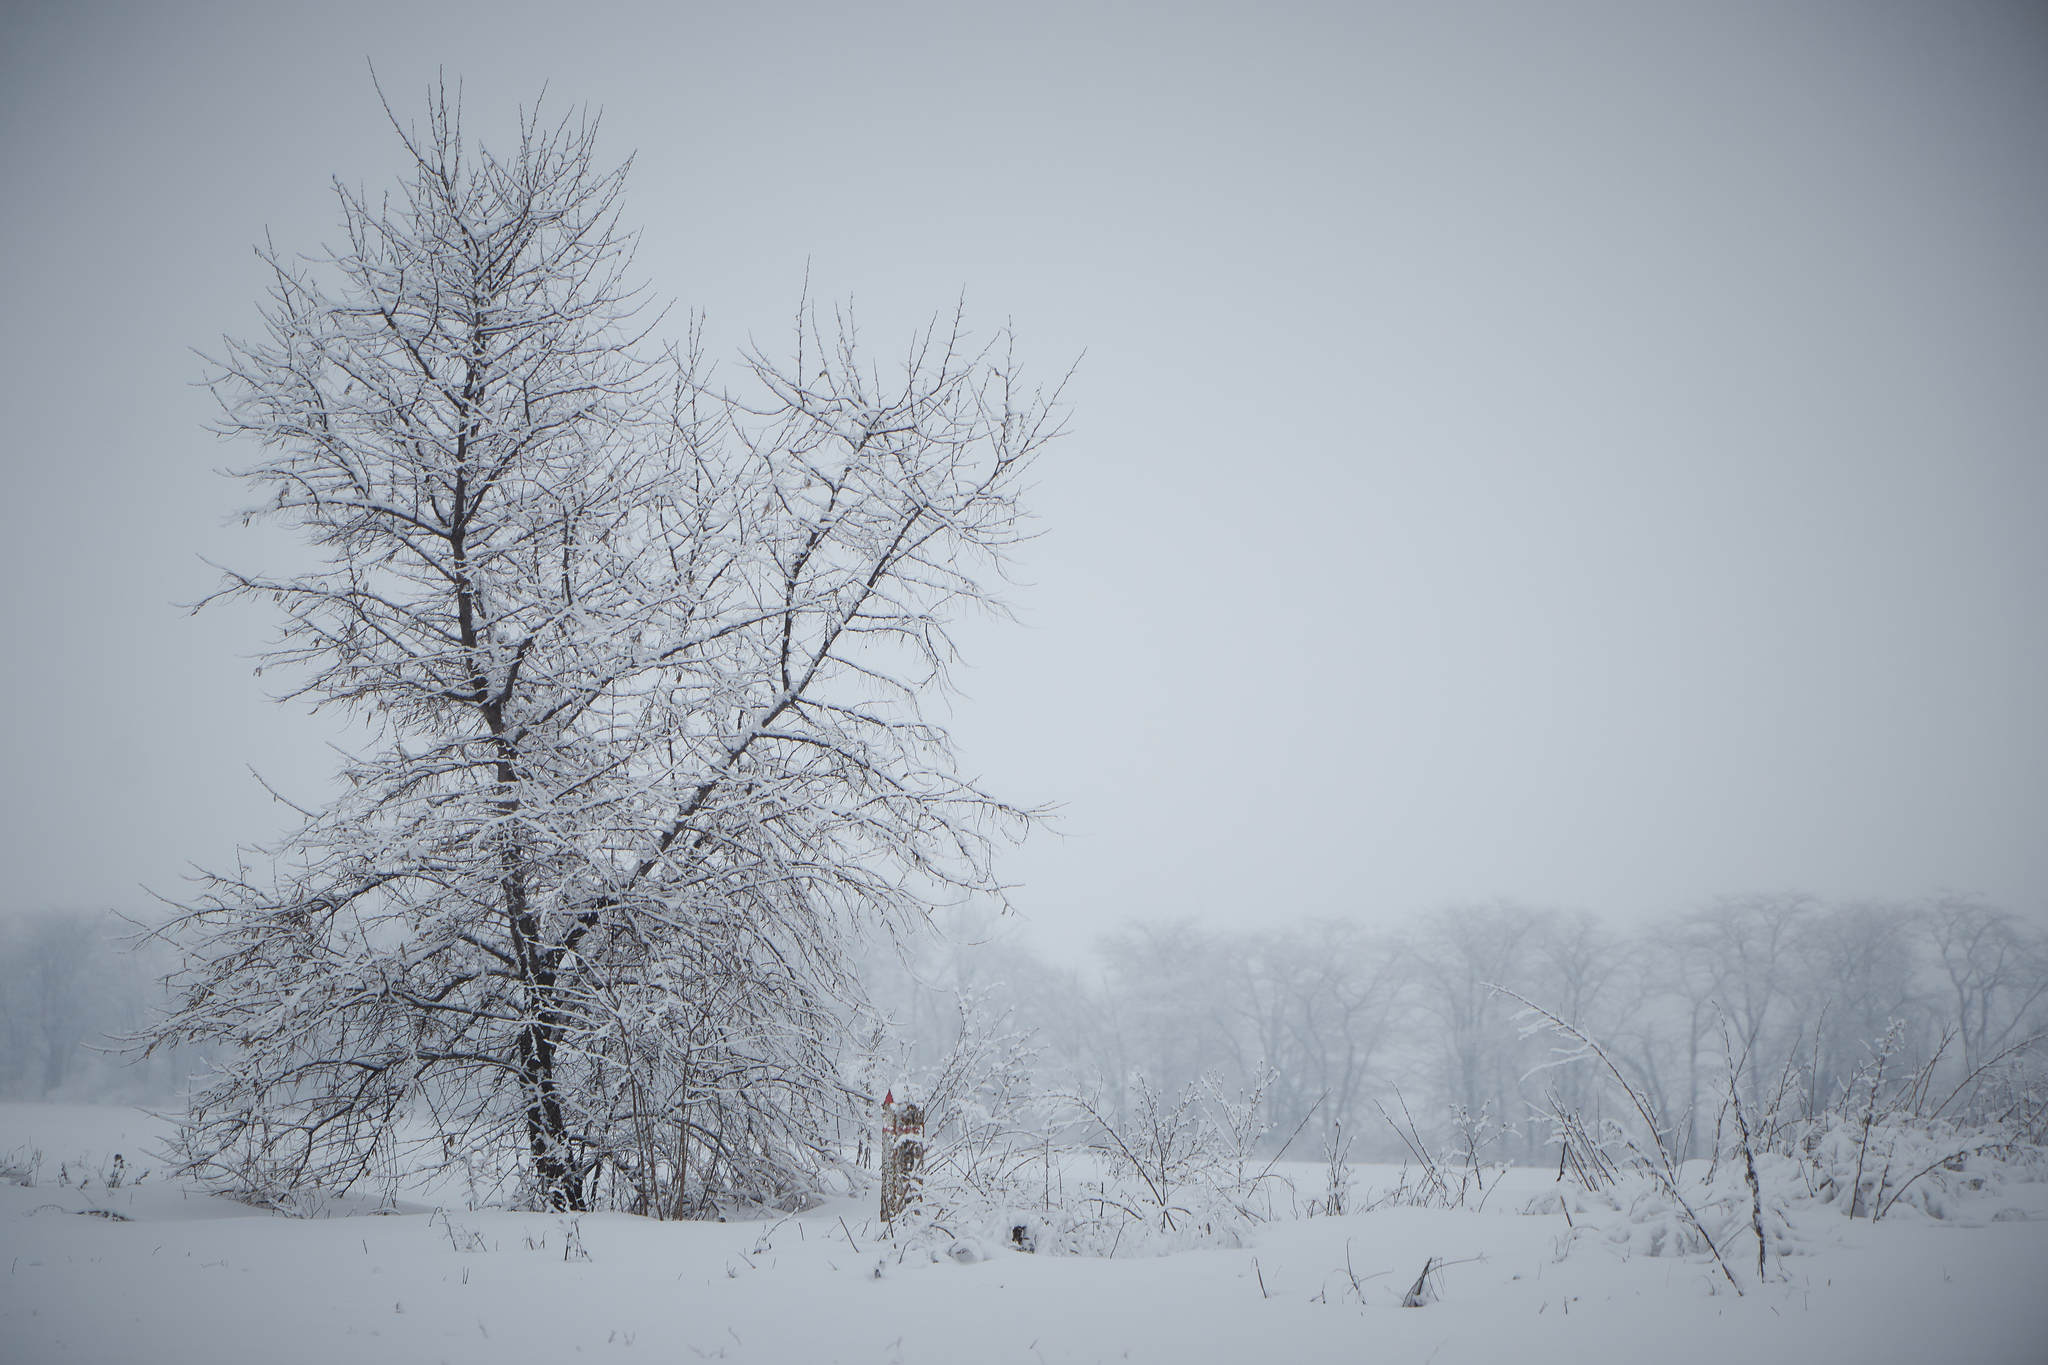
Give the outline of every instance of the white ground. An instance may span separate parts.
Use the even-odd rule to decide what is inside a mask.
[[[2008,1184],[1939,1223],[1900,1216],[1874,1226],[1817,1210],[1799,1224],[1806,1247],[1739,1299],[1698,1259],[1622,1259],[1583,1235],[1562,1260],[1565,1218],[1517,1211],[1550,1186],[1550,1171],[1516,1171],[1483,1212],[1402,1210],[1262,1225],[1249,1248],[1106,1261],[1021,1254],[992,1246],[978,1263],[914,1261],[876,1238],[867,1206],[845,1202],[778,1224],[662,1224],[621,1215],[584,1215],[573,1228],[589,1259],[564,1259],[567,1219],[485,1210],[288,1220],[165,1186],[154,1173],[139,1186],[106,1191],[100,1176],[117,1150],[139,1171],[158,1126],[134,1109],[0,1104],[0,1157],[33,1146],[44,1154],[35,1187],[0,1187],[0,1361],[10,1362],[560,1362],[580,1358],[777,1362],[1172,1362],[1374,1361],[1535,1365],[1617,1362],[2041,1362],[2048,1359],[2048,1185]],[[1449,1259],[1438,1302],[1409,1310],[1398,1301],[1428,1257]],[[1350,1288],[1346,1255],[1367,1289],[1362,1308]],[[80,1167],[97,1174],[82,1192],[74,1183]],[[1362,1185],[1392,1173],[1361,1167]]]

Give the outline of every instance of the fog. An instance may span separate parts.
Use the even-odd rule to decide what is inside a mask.
[[[1949,898],[1907,903],[1827,903],[1796,894],[1721,896],[1685,914],[1626,933],[1598,920],[1503,902],[1449,907],[1389,931],[1369,932],[1340,920],[1294,920],[1253,932],[1211,933],[1185,921],[1137,922],[1102,940],[1093,971],[1062,971],[990,926],[953,925],[956,938],[985,944],[979,951],[931,953],[881,981],[919,1064],[935,1069],[965,1031],[1010,1032],[1032,1053],[1043,1077],[1107,1097],[1107,1112],[1126,1113],[1134,1084],[1170,1096],[1206,1077],[1240,1093],[1262,1093],[1271,1139],[1302,1142],[1298,1156],[1329,1150],[1348,1133],[1360,1154],[1394,1160],[1423,1156],[1406,1143],[1462,1143],[1484,1159],[1540,1163],[1556,1146],[1560,1116],[1579,1115],[1594,1125],[1613,1114],[1607,1076],[1542,1014],[1598,1043],[1670,1128],[1674,1153],[1711,1155],[1727,1110],[1720,1089],[1734,1070],[1745,1103],[1777,1120],[1843,1103],[1851,1086],[1922,1069],[1945,1087],[1996,1068],[2048,1025],[2048,933],[1973,899]],[[2012,1098],[2034,1084],[2014,1076]]]
[[[1360,1159],[1539,1162],[1551,1159],[1566,1115],[1595,1128],[1618,1111],[1606,1077],[1529,1009],[1536,1006],[1606,1047],[1627,1079],[1670,1125],[1665,1139],[1677,1157],[1714,1154],[1731,1069],[1745,1102],[1775,1123],[1855,1104],[1854,1088],[1922,1073],[1934,1097],[1990,1077],[1971,1105],[1989,1115],[2011,1102],[2038,1124],[2044,1103],[2038,1073],[2017,1058],[2048,1026],[2048,928],[1969,897],[1839,903],[1782,894],[1725,896],[1631,932],[1598,919],[1505,902],[1451,906],[1384,931],[1337,919],[1287,918],[1255,930],[1211,931],[1182,918],[1133,921],[1104,936],[1080,963],[1046,959],[1017,925],[963,914],[906,953],[871,952],[863,975],[894,1044],[874,1087],[918,1094],[941,1083],[967,1046],[990,1058],[1010,1053],[1043,1092],[1087,1096],[1102,1114],[1129,1117],[1149,1092],[1168,1099],[1200,1084],[1259,1098],[1263,1150],[1307,1158],[1342,1148]],[[158,1001],[150,976],[173,965],[160,944],[136,949],[98,916],[51,914],[16,918],[0,936],[0,1099],[173,1101],[208,1052],[163,1048],[145,1056],[123,1045]]]
[[[295,547],[239,525],[194,351],[250,329],[263,282],[250,243],[309,249],[335,231],[328,179],[387,184],[399,160],[364,58],[401,110],[444,68],[486,141],[524,100],[601,108],[608,153],[636,157],[627,210],[645,276],[723,352],[781,327],[800,295],[854,300],[879,351],[962,293],[981,327],[1012,320],[1037,374],[1076,370],[1069,436],[1042,461],[1009,622],[973,626],[952,725],[973,770],[1003,797],[1059,806],[1057,821],[1004,861],[1032,952],[1093,971],[1093,944],[1135,918],[1228,935],[1286,934],[1313,916],[1394,938],[1496,899],[1598,915],[1632,942],[1731,893],[1810,894],[1832,905],[1965,894],[2028,916],[2048,903],[2047,687],[2048,483],[2048,26],[2034,7],[1845,5],[1165,9],[617,8],[576,27],[541,6],[472,17],[404,8],[40,7],[12,16],[0,96],[5,152],[5,542],[4,914],[68,905],[142,910],[286,823],[251,768],[292,799],[317,803],[333,766],[330,725],[274,703],[249,663],[274,623],[237,607],[184,612],[216,582],[207,563],[288,563]]]

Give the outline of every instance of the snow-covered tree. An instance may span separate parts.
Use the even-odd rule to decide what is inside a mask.
[[[890,372],[856,353],[849,319],[828,330],[805,308],[787,360],[748,353],[735,392],[711,387],[699,356],[655,350],[618,216],[626,172],[595,160],[593,123],[524,116],[510,156],[470,144],[445,91],[403,140],[410,164],[401,189],[379,198],[337,184],[344,237],[316,259],[261,252],[272,274],[262,339],[227,342],[213,378],[223,433],[255,442],[253,515],[294,529],[319,551],[316,567],[280,577],[228,572],[221,595],[274,601],[284,621],[265,665],[294,680],[291,695],[353,715],[370,735],[341,768],[336,794],[281,843],[209,878],[170,930],[188,952],[177,1005],[155,1036],[233,1049],[193,1098],[183,1137],[189,1167],[253,1188],[346,1187],[431,1116],[431,1155],[455,1162],[517,1158],[538,1203],[689,1214],[720,1198],[792,1198],[830,1158],[818,1135],[843,1104],[833,1030],[856,1000],[844,953],[849,936],[897,925],[963,893],[999,894],[991,843],[1029,821],[960,775],[948,737],[919,704],[946,683],[958,613],[985,606],[1019,527],[1020,476],[1053,429],[1049,399],[1020,389],[1002,345],[970,346],[957,315],[926,330]]]

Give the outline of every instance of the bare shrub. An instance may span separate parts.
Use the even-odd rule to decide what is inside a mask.
[[[1640,1135],[1624,1137],[1637,1170],[1646,1175],[1672,1207],[1686,1233],[1676,1240],[1684,1248],[1693,1238],[1709,1254],[1739,1297],[1744,1291],[1698,1211],[1681,1188],[1681,1175],[1653,1101],[1618,1065],[1609,1051],[1583,1030],[1511,990],[1496,986],[1492,989],[1524,1006],[1525,1035],[1551,1030],[1570,1042],[1555,1065],[1584,1059],[1596,1062],[1603,1076],[1618,1088],[1641,1123]]]
[[[1205,1075],[1168,1100],[1140,1072],[1130,1080],[1131,1111],[1121,1120],[1101,1102],[1079,1094],[1061,1097],[1076,1108],[1091,1135],[1087,1147],[1099,1164],[1096,1178],[1081,1181],[1078,1205],[1100,1230],[1113,1232],[1110,1254],[1126,1240],[1163,1248],[1206,1243],[1240,1244],[1244,1229],[1271,1216],[1271,1205],[1258,1194],[1272,1177],[1270,1160],[1255,1172],[1255,1147],[1264,1132],[1261,1110],[1267,1076],[1262,1072],[1250,1090],[1231,1094],[1215,1075]]]
[[[1419,1167],[1412,1182],[1405,1162],[1396,1184],[1374,1199],[1369,1207],[1399,1206],[1434,1208],[1482,1207],[1489,1192],[1488,1179],[1506,1168],[1489,1162],[1484,1154],[1513,1130],[1493,1118],[1490,1103],[1474,1113],[1462,1105],[1452,1105],[1449,1114],[1452,1149],[1442,1160],[1430,1147],[1397,1088],[1394,1093],[1402,1114],[1399,1120],[1376,1100],[1376,1107]]]

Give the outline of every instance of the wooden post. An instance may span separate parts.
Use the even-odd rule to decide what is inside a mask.
[[[924,1113],[921,1106],[908,1102],[897,1103],[890,1091],[883,1103],[884,1117],[880,1214],[885,1223],[893,1223],[918,1196],[924,1150]]]

